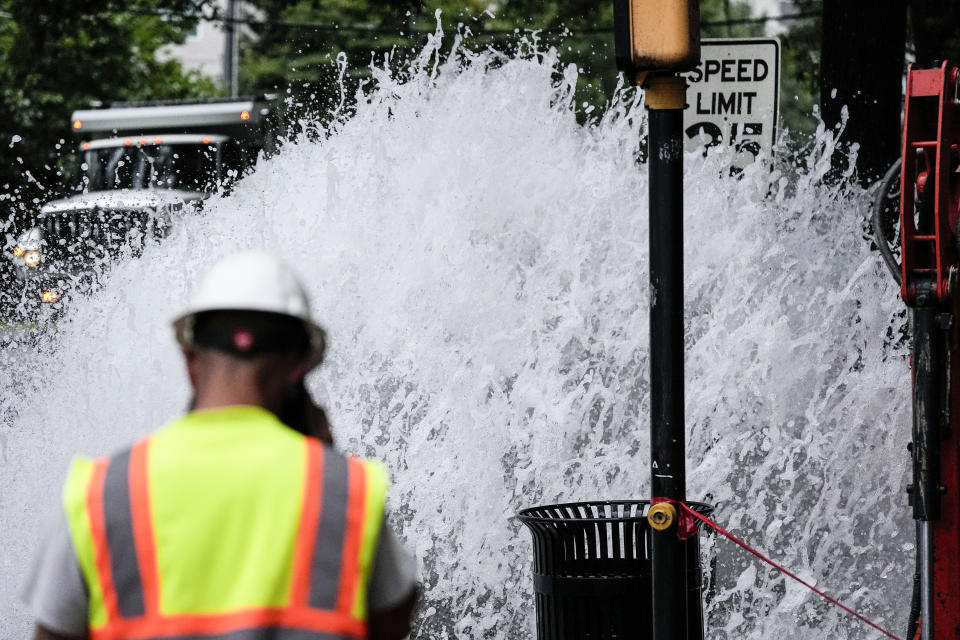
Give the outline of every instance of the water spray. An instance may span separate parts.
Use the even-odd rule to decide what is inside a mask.
[[[277,248],[302,274],[333,336],[329,365],[308,382],[312,394],[326,401],[340,447],[386,461],[396,482],[393,526],[418,555],[425,596],[417,638],[531,638],[530,542],[502,521],[532,501],[568,503],[593,495],[649,496],[648,345],[647,171],[637,170],[636,153],[648,119],[632,90],[623,90],[585,127],[576,122],[576,70],[553,50],[518,55],[456,48],[449,34],[411,67],[374,67],[371,89],[324,140],[290,143],[224,196],[216,196],[143,257],[114,264],[102,291],[75,301],[55,334],[39,347],[21,342],[0,352],[0,533],[6,549],[0,556],[0,636],[27,637],[30,621],[16,596],[46,515],[43,505],[56,505],[63,472],[74,452],[100,456],[182,412],[189,398],[168,321],[199,271],[225,251],[265,245]],[[748,166],[739,180],[727,180],[725,149],[685,157],[685,280],[688,495],[712,495],[727,526],[845,602],[883,622],[900,621],[908,598],[913,526],[900,496],[908,465],[902,450],[908,435],[907,347],[896,340],[903,325],[894,286],[861,236],[863,192],[824,183],[836,139],[825,129],[800,156],[778,147],[778,162]],[[704,608],[711,636],[751,640],[830,637],[872,640],[877,632],[783,580],[718,538],[699,537],[716,563]],[[631,592],[620,610],[634,622],[632,638],[650,631],[649,597]],[[641,532],[650,529],[646,510],[624,511]],[[624,547],[639,540],[627,526],[612,529]]]

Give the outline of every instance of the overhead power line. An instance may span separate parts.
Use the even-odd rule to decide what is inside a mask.
[[[409,28],[401,31],[387,30],[372,24],[334,25],[327,23],[264,19],[186,14],[157,10],[126,9],[119,12],[140,15],[146,15],[181,20],[195,20],[228,24],[241,24],[249,26],[259,26],[278,27],[299,30],[346,33],[363,33],[394,36],[415,35],[429,35],[435,33],[434,29]],[[768,16],[701,22],[702,27],[717,27],[792,21],[820,17],[821,11],[807,11],[775,16]],[[564,28],[564,32],[589,35],[613,33],[613,25],[602,27],[593,27],[585,29],[572,29]],[[514,35],[519,29],[499,29],[485,28],[481,27],[471,35],[477,36],[492,35]],[[546,31],[542,29],[532,29],[528,28],[524,30]]]
[[[761,24],[769,22],[784,22],[819,17],[822,15],[820,11],[808,11],[776,16],[770,16],[736,19],[717,21],[701,22],[701,26],[730,26],[748,24]]]

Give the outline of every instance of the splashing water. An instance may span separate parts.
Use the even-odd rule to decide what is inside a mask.
[[[288,145],[227,196],[209,201],[203,214],[184,221],[162,245],[116,267],[104,289],[73,306],[58,331],[37,347],[7,348],[0,357],[0,576],[0,637],[23,637],[30,621],[15,595],[73,453],[101,456],[182,413],[189,395],[168,324],[199,274],[219,256],[238,247],[266,246],[278,252],[301,273],[332,339],[329,361],[309,382],[332,416],[340,447],[384,460],[393,473],[392,521],[417,556],[425,593],[415,638],[527,638],[534,628],[529,535],[508,518],[520,508],[557,501],[649,496],[646,168],[635,163],[645,119],[635,92],[623,89],[600,118],[578,125],[572,101],[577,72],[548,51],[470,53],[434,40],[404,71],[380,66],[354,114],[338,119],[318,141]],[[782,176],[763,163],[748,168],[740,180],[722,178],[723,156],[686,158],[687,381],[689,496],[714,502],[719,520],[824,589],[897,630],[905,622],[912,562],[912,525],[903,495],[907,460],[909,376],[904,348],[896,339],[903,323],[897,292],[862,237],[865,196],[855,188],[822,186],[834,142],[822,130],[808,159]],[[721,541],[708,539],[704,553],[715,559],[706,608],[709,638],[875,637],[871,632]]]

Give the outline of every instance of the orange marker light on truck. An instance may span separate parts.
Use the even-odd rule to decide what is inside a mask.
[[[77,130],[81,129],[83,125],[81,120],[75,120],[72,125],[75,130]]]
[[[90,142],[84,142],[82,146],[83,150],[89,150],[91,145],[90,146]]]
[[[204,144],[210,144],[211,140],[209,137],[203,137],[200,141]]]
[[[23,257],[25,251],[21,246],[17,245],[12,250],[13,255],[16,257]]]
[[[41,299],[43,303],[49,304],[54,303],[58,301],[60,296],[56,291],[50,290],[44,290],[41,295]]]
[[[250,112],[245,110],[241,112],[240,116],[241,120],[246,121],[250,119]]]

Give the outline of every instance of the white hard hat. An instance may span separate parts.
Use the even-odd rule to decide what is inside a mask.
[[[175,318],[173,323],[178,342],[187,348],[193,344],[193,321],[197,313],[209,311],[253,311],[275,313],[298,319],[303,323],[310,338],[310,358],[312,366],[320,363],[325,347],[325,331],[311,319],[307,295],[291,269],[273,254],[260,250],[248,250],[228,255],[215,264],[200,282],[188,307]]]

